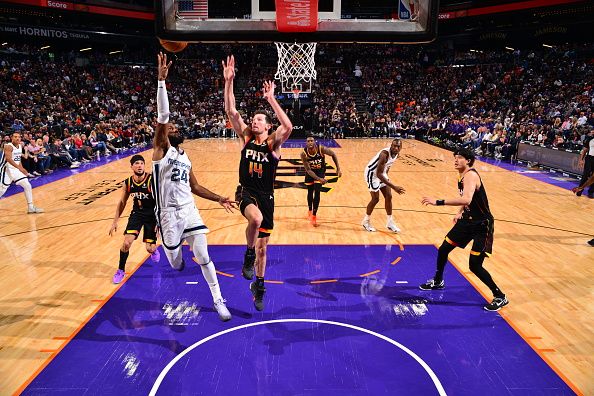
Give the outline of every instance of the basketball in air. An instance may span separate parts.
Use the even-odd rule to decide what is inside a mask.
[[[175,53],[180,52],[186,48],[188,44],[187,42],[178,42],[170,41],[159,39],[160,43],[163,48],[169,52]]]

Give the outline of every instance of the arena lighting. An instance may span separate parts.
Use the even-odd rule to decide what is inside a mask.
[[[113,51],[109,52],[110,56],[112,54],[121,53],[124,51],[122,50],[115,50],[117,51]]]
[[[4,46],[8,44],[9,43],[6,42],[2,43],[2,46]]]
[[[39,49],[41,50],[43,50],[49,48],[51,47],[48,45],[46,46],[44,46]]]
[[[509,47],[506,46],[505,49],[512,51],[513,51],[516,49]]]
[[[80,49],[79,52],[87,51],[92,49],[91,47],[87,47],[87,48]]]
[[[542,47],[553,48],[553,46],[547,44],[541,44],[544,46]]]

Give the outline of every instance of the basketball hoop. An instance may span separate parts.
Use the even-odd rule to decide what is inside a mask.
[[[277,71],[274,78],[281,81],[281,88],[283,93],[293,94],[296,100],[300,92],[311,92],[311,81],[316,79],[317,75],[315,68],[315,61],[314,57],[317,43],[289,43],[275,42],[278,55],[278,64]]]

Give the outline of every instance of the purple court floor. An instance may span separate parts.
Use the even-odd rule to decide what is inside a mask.
[[[22,393],[28,395],[332,395],[563,395],[575,394],[564,382],[499,314],[483,311],[485,300],[452,265],[446,268],[446,290],[423,293],[417,286],[433,275],[437,249],[433,246],[413,245],[402,248],[396,245],[342,246],[331,245],[317,246],[271,245],[268,252],[266,307],[263,312],[254,311],[248,282],[240,276],[244,246],[209,246],[211,256],[217,267],[222,290],[234,318],[222,324],[213,309],[209,291],[197,265],[191,265],[191,252],[184,246],[186,268],[182,273],[171,270],[163,253],[160,263],[145,261]]]

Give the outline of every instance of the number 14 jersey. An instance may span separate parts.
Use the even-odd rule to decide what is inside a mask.
[[[183,150],[170,146],[165,155],[160,161],[153,161],[153,188],[156,204],[157,211],[164,208],[173,207],[179,207],[195,203],[189,182],[191,169],[192,165],[187,155]]]
[[[245,145],[241,153],[241,157],[239,169],[240,183],[245,189],[271,194],[273,193],[277,167],[279,160],[275,156],[270,147],[271,139],[269,138],[259,145],[255,140],[253,136]]]

